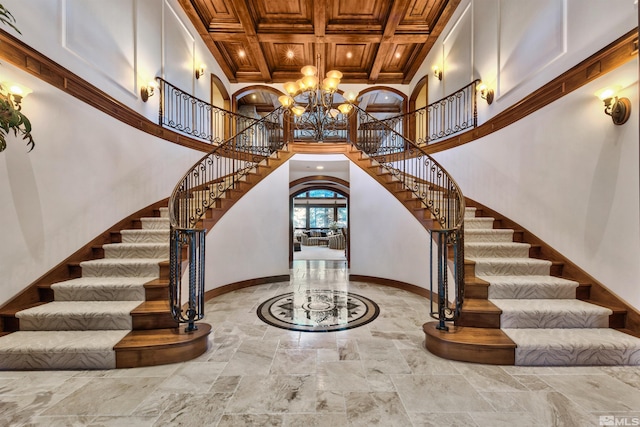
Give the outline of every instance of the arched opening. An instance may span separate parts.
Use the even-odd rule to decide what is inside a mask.
[[[408,111],[407,95],[400,91],[394,88],[383,86],[375,86],[364,89],[358,96],[358,106],[377,119],[383,121],[397,116],[399,120],[390,120],[385,123],[401,135],[405,135],[405,129],[407,128],[406,119],[403,115]]]
[[[229,111],[231,107],[231,102],[229,94],[223,82],[217,75],[211,74],[211,104],[215,106]]]
[[[408,130],[407,137],[420,145],[427,143],[428,130],[427,125],[428,122],[427,117],[428,93],[427,76],[423,76],[417,83],[410,96],[409,101],[408,112],[417,112],[417,113],[409,115],[408,122]]]
[[[277,89],[269,86],[261,85],[251,85],[243,88],[235,92],[232,96],[232,111],[250,117],[258,119],[273,111],[280,106],[277,98],[284,94]]]
[[[290,265],[296,260],[315,260],[348,261],[349,256],[349,183],[339,178],[320,175],[302,177],[290,183]]]

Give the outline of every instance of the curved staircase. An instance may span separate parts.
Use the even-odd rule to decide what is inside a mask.
[[[132,217],[119,222],[132,227],[123,229],[115,228],[104,233],[86,250],[80,250],[81,257],[73,256],[32,285],[19,297],[0,310],[3,330],[0,334],[0,370],[55,369],[107,369],[159,365],[193,359],[206,351],[211,325],[199,322],[197,331],[187,332],[172,317],[169,306],[169,226],[168,208],[155,204],[143,212],[147,215],[153,211],[153,216]],[[217,194],[217,202],[208,208],[198,225],[209,230],[249,190],[290,158],[292,153],[280,150],[247,172],[234,187]]]
[[[624,328],[626,309],[588,301],[591,286],[563,278],[563,263],[539,259],[540,247],[521,242],[523,231],[494,228],[495,218],[476,216],[481,212],[472,207],[466,209],[465,230],[465,298],[459,318],[448,332],[437,330],[434,322],[425,324],[426,346],[433,353],[449,359],[495,364],[508,364],[538,366],[604,365],[640,365],[640,338],[613,328]]]

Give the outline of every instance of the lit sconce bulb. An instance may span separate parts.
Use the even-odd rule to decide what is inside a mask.
[[[326,77],[329,78],[338,80],[342,79],[343,75],[340,71],[335,70],[331,70],[326,73]]]
[[[611,117],[614,124],[621,125],[627,122],[630,116],[631,107],[631,103],[629,99],[624,97],[620,98],[616,95],[619,88],[619,86],[615,88],[608,88],[600,92],[598,96],[604,103],[605,107],[604,112]]]
[[[342,104],[338,106],[338,110],[343,114],[346,115],[350,113],[353,108],[353,105],[351,104]]]
[[[288,108],[293,105],[294,101],[292,97],[285,95],[283,95],[279,97],[278,100],[283,107]]]
[[[476,88],[477,92],[479,93],[481,98],[486,100],[489,105],[491,105],[493,101],[494,97],[494,92],[492,89],[488,88],[486,84],[479,82],[478,86]]]
[[[305,76],[316,76],[317,74],[317,69],[315,66],[311,65],[306,65],[308,66],[304,66],[301,70],[301,73]]]
[[[149,98],[154,95],[155,91],[155,89],[158,85],[156,81],[152,80],[148,82],[146,86],[142,86],[141,89],[141,98],[143,102],[147,102],[148,98]]]
[[[196,79],[198,79],[202,76],[203,76],[205,72],[205,68],[206,68],[204,64],[200,64],[198,68],[195,71],[195,75]]]
[[[318,83],[318,78],[314,75],[305,75],[302,80],[303,83],[306,89],[312,89],[316,87]]]
[[[356,101],[358,94],[357,92],[349,90],[349,91],[344,92],[343,96],[346,101],[350,103],[352,103]]]
[[[301,106],[295,106],[291,108],[291,110],[295,115],[299,117],[300,116],[305,112],[305,108]]]
[[[442,80],[443,74],[442,72],[437,65],[434,65],[432,69],[435,77],[439,79],[437,80]]]
[[[298,90],[299,90],[299,86],[297,82],[288,82],[284,84],[284,88],[287,93],[291,96],[295,95]]]

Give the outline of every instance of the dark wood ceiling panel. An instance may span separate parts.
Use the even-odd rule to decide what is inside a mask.
[[[337,69],[343,72],[345,82],[364,83],[408,83],[413,77],[460,0],[190,0],[178,0],[225,73],[231,82],[281,82],[299,78],[299,70],[303,65],[316,63],[316,51],[321,55],[319,73],[323,76],[326,70]],[[245,55],[238,55],[243,50]]]
[[[243,28],[233,8],[226,0],[200,0],[193,2],[195,7],[201,17],[203,22],[210,32],[243,32]]]
[[[247,2],[258,32],[297,33],[313,33],[313,0],[287,0],[275,1],[251,0]]]

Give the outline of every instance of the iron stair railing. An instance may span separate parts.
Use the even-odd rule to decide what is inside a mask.
[[[385,125],[419,145],[429,144],[477,126],[477,87],[481,80],[478,79],[445,97],[419,109],[406,113],[381,120]]]
[[[177,184],[169,200],[170,236],[170,305],[173,318],[180,323],[187,323],[186,331],[197,330],[196,322],[204,317],[204,273],[205,237],[206,229],[201,226],[201,221],[208,209],[222,202],[229,190],[236,188],[246,175],[276,152],[285,146],[281,108],[271,113],[225,141],[195,163]]]
[[[446,322],[457,320],[464,297],[464,223],[465,203],[463,194],[455,181],[440,164],[415,143],[356,106],[357,133],[351,143],[357,148],[365,153],[393,176],[406,189],[411,191],[419,203],[429,210],[437,224],[429,230],[433,242],[431,246],[430,263],[431,316],[439,320],[438,329],[447,330]],[[437,310],[434,309],[434,288],[437,288]],[[452,261],[451,273],[453,281],[449,277],[449,261]]]
[[[219,144],[251,125],[260,119],[249,117],[214,106],[209,103],[194,96],[159,77],[155,77],[160,91],[159,124],[173,129],[177,131],[209,142],[213,144]]]

